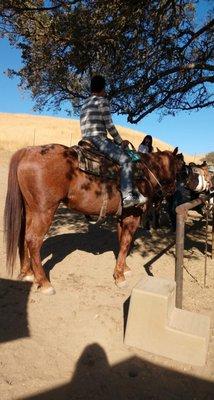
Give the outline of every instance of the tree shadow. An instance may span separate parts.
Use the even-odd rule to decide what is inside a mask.
[[[95,254],[101,254],[112,250],[116,259],[119,250],[116,230],[117,218],[108,218],[102,226],[89,224],[84,215],[75,213],[64,206],[60,206],[56,214],[52,225],[49,231],[48,236],[44,242],[41,251],[42,260],[49,259],[44,262],[44,267],[47,273],[58,263],[62,261],[65,257],[74,251],[79,250]],[[129,254],[132,255],[136,252],[140,253],[143,258],[152,255],[154,257],[144,265],[147,274],[153,276],[150,269],[153,263],[169,250],[175,243],[175,237],[169,229],[155,231],[151,234],[141,227],[137,231],[134,239],[137,239],[131,247]],[[187,252],[193,248],[197,248],[200,253],[204,254],[204,235],[202,228],[205,222],[196,220],[191,222],[186,229],[187,233],[185,241],[185,248]],[[70,232],[61,234],[63,225]],[[197,259],[200,258],[196,252],[190,257]],[[211,251],[211,247],[208,243],[208,251]],[[186,258],[191,256],[186,254]]]
[[[117,231],[117,219],[113,217],[109,217],[102,225],[96,225],[89,224],[84,215],[75,213],[62,205],[57,211],[56,215],[41,249],[41,256],[42,260],[49,258],[43,265],[47,273],[58,263],[62,261],[65,257],[74,251],[79,250],[95,254],[101,254],[111,250],[116,258],[119,250],[116,229]],[[143,230],[140,228],[134,237],[141,238]],[[69,233],[61,233],[61,228],[64,226],[68,230],[73,232]],[[131,253],[134,251],[132,248]]]
[[[94,254],[101,254],[108,251],[113,251],[116,257],[118,250],[117,238],[115,234],[110,234],[109,230],[97,227],[90,227],[88,232],[78,233],[73,233],[63,234],[55,236],[50,237],[44,241],[41,251],[42,260],[51,255],[53,256],[45,262],[44,267],[47,272],[51,270],[55,265],[63,260],[66,256],[70,254],[77,249],[83,251],[88,252]]]
[[[17,339],[30,336],[28,325],[27,314],[27,306],[28,298],[32,284],[28,282],[22,282],[9,280],[0,278],[0,312],[1,316],[0,321],[0,342],[6,342]]]
[[[201,220],[193,220],[191,224],[187,225],[185,230],[184,251],[184,260],[189,258],[197,260],[201,257],[199,256],[205,254],[205,233],[202,231],[205,226],[205,221]],[[168,241],[168,243],[164,248],[160,249],[158,242],[160,243],[157,238],[153,240],[153,246],[159,251],[149,261],[144,264],[144,268],[149,276],[154,276],[151,270],[154,263],[165,254],[173,247],[175,246],[176,240],[175,236],[172,238],[169,231],[162,242],[165,245]],[[207,252],[211,254],[211,245],[209,242],[207,245]],[[175,248],[172,254],[175,259]],[[193,251],[194,248],[197,252]]]
[[[108,361],[105,351],[99,344],[95,343],[85,348],[77,363],[71,382],[44,392],[33,395],[23,398],[23,400],[111,400],[161,400],[165,399],[174,400],[183,400],[196,399],[211,400],[213,397],[214,383],[161,366],[135,356],[118,363],[111,366]]]
[[[75,232],[87,232],[88,228],[88,224],[84,215],[82,214],[76,213],[74,212],[70,209],[62,204],[61,203],[56,212],[51,226],[48,233],[48,236],[53,236],[58,234],[59,232],[61,227],[64,226],[70,231],[74,230],[75,228]]]

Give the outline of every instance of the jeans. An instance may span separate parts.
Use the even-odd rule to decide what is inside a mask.
[[[120,183],[121,187],[122,198],[124,198],[128,195],[132,193],[133,188],[132,179],[132,162],[129,157],[121,147],[108,139],[102,138],[97,136],[93,137],[90,137],[90,141],[99,149],[102,154],[106,155],[110,159],[118,163],[121,167]]]

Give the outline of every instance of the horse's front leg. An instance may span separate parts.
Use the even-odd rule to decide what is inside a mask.
[[[121,287],[125,285],[125,277],[124,272],[130,270],[127,266],[126,263],[126,259],[133,237],[135,232],[139,225],[140,221],[140,215],[134,216],[135,215],[131,215],[129,216],[123,217],[122,219],[119,223],[118,229],[119,249],[119,253],[118,255],[114,272],[114,276],[115,282],[117,286]]]
[[[132,273],[130,267],[127,265],[126,260],[125,258],[124,265],[124,273],[125,277],[131,276]],[[122,225],[120,221],[119,221],[117,225],[118,242],[120,244],[121,237],[122,231]]]

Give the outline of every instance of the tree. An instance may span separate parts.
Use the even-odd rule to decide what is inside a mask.
[[[19,71],[9,71],[10,76],[17,75],[20,79],[20,86],[31,91],[37,109],[41,110],[45,107],[60,109],[64,102],[70,101],[74,110],[78,111],[84,98],[89,94],[88,82],[92,74],[98,72],[104,74],[108,80],[108,90],[114,112],[127,115],[130,122],[137,122],[155,110],[160,110],[162,115],[173,114],[179,110],[197,110],[214,104],[210,84],[214,82],[213,49],[213,33],[214,21],[210,11],[200,26],[195,23],[195,16],[198,2],[186,0],[153,0],[149,1],[99,0],[53,1],[5,0],[0,7],[0,32],[9,39],[10,43],[21,50],[23,66]]]
[[[210,152],[206,154],[202,160],[202,161],[206,161],[209,165],[210,164],[214,165],[214,151],[212,152]]]

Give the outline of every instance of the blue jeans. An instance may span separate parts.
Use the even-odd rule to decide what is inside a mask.
[[[132,193],[133,188],[132,179],[132,162],[129,157],[121,147],[108,139],[102,138],[97,136],[93,137],[90,137],[90,141],[99,149],[102,154],[106,155],[110,159],[118,163],[121,167],[120,183],[121,187],[122,198],[126,197],[128,194]]]

